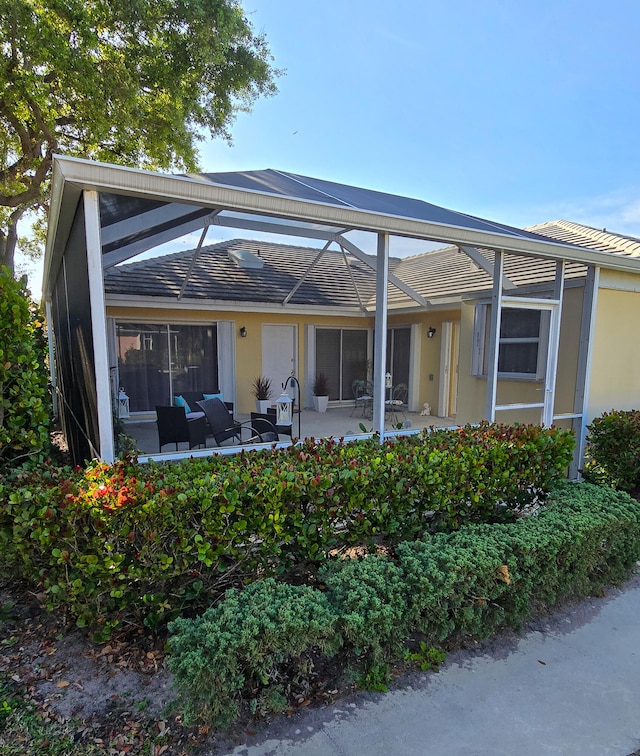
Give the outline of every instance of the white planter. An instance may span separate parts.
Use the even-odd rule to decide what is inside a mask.
[[[314,404],[314,408],[316,412],[322,413],[326,412],[328,404],[329,396],[315,396],[314,394],[313,400]]]
[[[261,414],[266,414],[268,409],[271,405],[271,400],[256,400],[256,404],[257,412]]]

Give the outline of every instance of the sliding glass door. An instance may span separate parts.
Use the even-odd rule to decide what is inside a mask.
[[[409,382],[410,364],[411,331],[410,327],[390,328],[387,333],[386,371],[392,375],[392,384],[395,386],[402,383],[408,386]]]
[[[153,411],[156,405],[172,404],[174,395],[187,391],[214,393],[218,391],[217,329],[215,324],[204,325],[178,325],[122,322],[116,325],[119,383],[129,397],[130,411],[135,412]]]
[[[366,378],[367,366],[367,353],[368,331],[364,329],[348,329],[316,328],[316,374],[321,373],[325,374],[328,379],[330,400],[336,401],[353,399],[352,384],[356,378]]]

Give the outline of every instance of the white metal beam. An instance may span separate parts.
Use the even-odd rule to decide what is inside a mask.
[[[204,226],[197,245],[193,252],[191,260],[178,296],[178,301],[182,300],[185,291],[187,286],[193,269],[200,251],[201,250],[210,225],[208,224]]]
[[[108,463],[114,462],[115,456],[111,395],[110,391],[108,350],[106,324],[106,315],[101,247],[98,192],[94,191],[84,191],[84,208],[86,235],[87,258],[94,359],[95,383],[98,418],[99,450],[101,459]]]
[[[551,426],[553,422],[557,376],[558,355],[561,324],[565,266],[564,261],[557,261],[554,288],[554,298],[557,303],[551,312],[550,329],[548,343],[547,360],[544,389],[544,404],[542,424],[547,427]]]
[[[385,383],[386,361],[387,321],[387,298],[389,251],[389,234],[378,234],[377,249],[376,291],[374,363],[373,381],[374,385],[373,410],[373,431],[379,433],[381,444],[384,440],[385,428]]]
[[[341,246],[340,248],[341,250],[346,269],[347,269],[352,285],[357,297],[360,309],[364,312],[367,312],[366,306],[364,304],[362,299],[351,267],[345,249]]]
[[[583,297],[583,309],[581,327],[581,341],[579,355],[577,388],[576,386],[575,410],[581,414],[581,420],[579,432],[576,442],[578,447],[577,464],[578,471],[582,466],[584,462],[584,454],[587,432],[590,385],[592,369],[594,338],[596,322],[600,275],[600,269],[596,267],[590,267],[588,272]]]
[[[477,248],[466,245],[459,245],[459,249],[465,254],[479,267],[487,273],[493,278],[494,268],[494,264],[490,263],[486,259]],[[509,278],[503,275],[502,282],[503,289],[514,289],[518,286],[512,282]]]
[[[379,259],[379,253],[375,262],[358,247],[352,242],[341,235],[337,235],[337,240],[341,246],[344,246],[348,251],[376,272]],[[428,301],[418,293],[387,270],[386,279],[389,282],[424,307],[428,306]],[[389,255],[387,250],[387,269],[388,267],[388,259]],[[386,298],[386,290],[385,292],[385,300]]]
[[[499,349],[499,337],[501,324],[502,304],[503,255],[501,250],[496,250],[495,257],[490,323],[490,329],[489,346],[487,358],[487,376],[486,419],[490,422],[495,422]]]
[[[315,257],[286,297],[284,299],[282,303],[283,305],[287,305],[288,303],[295,294],[311,272],[319,262],[329,247],[332,242],[328,241]]]

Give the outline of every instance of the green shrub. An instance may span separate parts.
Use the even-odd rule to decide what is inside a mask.
[[[178,619],[170,624],[171,631],[169,664],[185,713],[185,722],[189,723],[199,718],[226,727],[236,717],[240,700],[244,697],[252,708],[258,707],[258,701],[278,701],[277,689],[280,678],[279,668],[286,663],[290,674],[297,664],[301,664],[306,652],[321,651],[331,656],[337,649],[341,640],[336,631],[336,615],[323,594],[306,586],[292,586],[267,579],[249,586],[240,592],[234,589],[229,590],[220,604],[194,620]],[[309,657],[303,661],[309,666]]]
[[[175,463],[140,465],[128,458],[111,465],[96,463],[81,471],[41,466],[36,470],[16,469],[0,480],[0,578],[29,580],[45,598],[47,608],[64,607],[80,624],[99,628],[101,638],[122,621],[143,623],[154,629],[189,607],[204,607],[227,589],[273,575],[287,574],[291,569],[315,571],[329,557],[355,544],[371,549],[382,536],[389,545],[421,536],[428,527],[457,528],[466,522],[495,518],[497,511],[521,506],[522,499],[543,493],[569,460],[572,436],[564,431],[524,426],[515,429],[487,425],[402,438],[380,445],[374,440],[345,444],[329,439],[282,450],[248,451],[233,457],[221,456]]]
[[[592,482],[608,484],[631,493],[640,491],[640,410],[620,411],[612,411],[595,419],[587,428],[588,432],[586,454],[589,459],[583,472],[586,479]]]
[[[177,675],[181,701],[191,720],[228,724],[237,712],[239,696],[254,696],[260,685],[270,685],[278,678],[277,661],[315,647],[333,652],[339,644],[363,669],[362,684],[380,691],[386,687],[389,657],[398,653],[400,642],[416,632],[425,635],[420,647],[425,651],[444,643],[449,647],[488,636],[502,626],[518,626],[536,610],[551,607],[562,598],[600,593],[606,584],[623,580],[640,556],[640,504],[625,493],[594,485],[563,483],[554,491],[548,504],[536,514],[508,524],[473,524],[450,534],[439,533],[398,547],[395,561],[387,557],[370,555],[360,560],[346,559],[321,569],[322,590],[284,586],[268,580],[228,594],[224,601],[195,620],[182,619],[171,624],[170,667]]]
[[[407,598],[402,571],[385,557],[369,557],[362,560],[345,560],[320,569],[319,578],[325,585],[328,598],[340,617],[339,624],[340,631],[345,640],[351,644],[357,657],[366,654],[375,662],[382,654],[383,649],[395,643],[399,644],[406,635]]]
[[[50,415],[47,389],[48,379],[45,363],[46,353],[43,319],[39,309],[29,298],[21,283],[14,279],[6,267],[0,267],[0,471],[8,466],[38,455],[48,448]]]

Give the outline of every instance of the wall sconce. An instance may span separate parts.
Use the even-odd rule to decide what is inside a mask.
[[[436,332],[436,328],[432,327],[429,327],[427,333],[427,337],[431,339],[432,338],[434,337],[437,331]]]
[[[247,330],[245,326],[242,326],[239,330],[239,336],[243,338],[247,336]]]

